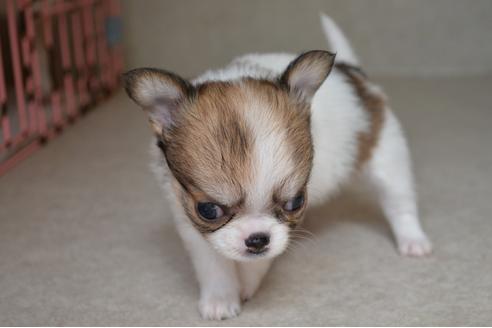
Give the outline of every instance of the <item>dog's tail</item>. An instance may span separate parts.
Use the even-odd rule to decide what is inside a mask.
[[[323,31],[328,41],[331,51],[336,53],[336,61],[343,62],[352,65],[357,66],[359,65],[359,61],[348,40],[339,27],[330,17],[323,13],[320,13],[321,22],[323,29]]]

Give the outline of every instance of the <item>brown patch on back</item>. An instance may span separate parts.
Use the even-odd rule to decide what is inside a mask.
[[[365,132],[361,132],[358,136],[358,154],[356,162],[356,168],[361,169],[366,162],[371,158],[374,149],[378,141],[384,121],[384,113],[385,101],[384,96],[375,93],[370,90],[367,83],[367,79],[363,72],[358,68],[353,66],[341,63],[335,65],[342,73],[346,75],[349,83],[353,86],[358,96],[362,100],[363,108],[367,111],[370,120],[369,125],[369,131]]]

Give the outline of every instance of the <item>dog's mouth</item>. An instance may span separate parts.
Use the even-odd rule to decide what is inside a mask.
[[[266,254],[269,249],[268,247],[265,247],[260,249],[252,248],[247,248],[246,253],[248,256],[253,257],[260,256]]]

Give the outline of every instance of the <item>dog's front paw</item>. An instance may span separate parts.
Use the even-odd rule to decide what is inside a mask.
[[[400,254],[406,256],[417,257],[421,257],[430,254],[432,251],[432,244],[428,238],[424,235],[420,236],[405,236],[398,238],[398,246]]]
[[[241,310],[241,306],[238,297],[228,296],[209,296],[207,297],[201,297],[199,304],[199,310],[201,315],[204,319],[211,320],[221,320],[230,318],[235,317],[239,314]]]

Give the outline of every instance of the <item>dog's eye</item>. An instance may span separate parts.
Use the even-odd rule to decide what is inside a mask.
[[[302,206],[304,203],[304,196],[305,195],[301,194],[286,202],[283,207],[285,211],[295,211],[302,207]]]
[[[221,207],[216,204],[208,202],[204,202],[202,203],[198,203],[197,206],[197,210],[201,217],[202,216],[204,219],[209,220],[214,220],[219,218],[223,216],[224,214],[223,209],[222,211]]]

